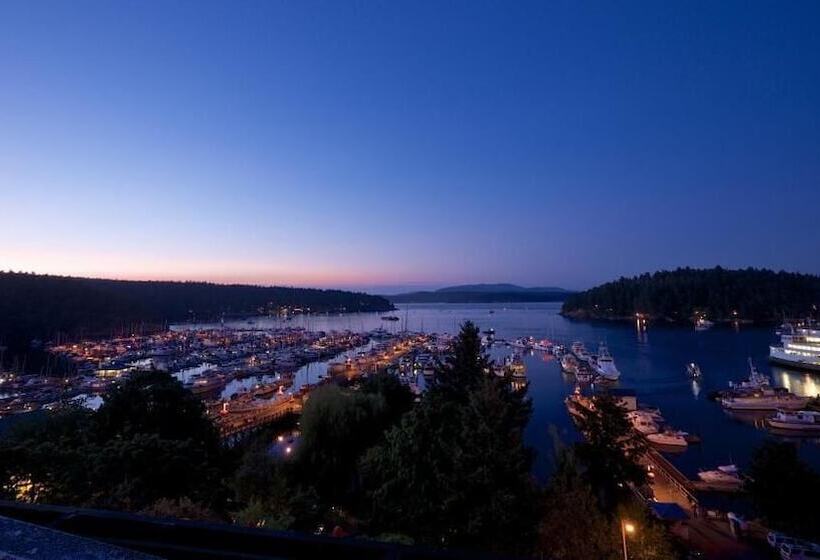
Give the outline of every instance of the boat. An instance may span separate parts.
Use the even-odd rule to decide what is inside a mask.
[[[770,381],[768,377],[759,372],[750,358],[748,358],[748,363],[750,370],[749,379],[739,383],[729,382],[729,388],[736,391],[757,390],[766,388],[770,386]]]
[[[815,328],[814,323],[806,323],[805,326],[796,327],[787,323],[782,326],[780,337],[782,343],[778,346],[770,346],[769,360],[774,363],[801,369],[820,371],[820,328]]]
[[[786,430],[802,432],[820,432],[820,412],[805,410],[801,410],[794,412],[778,410],[775,415],[767,419],[767,422],[770,427],[781,430]]]
[[[687,433],[678,431],[662,431],[664,432],[652,433],[645,436],[650,442],[661,446],[676,447],[688,447]]]
[[[510,341],[510,346],[523,349],[528,349],[532,347],[532,341],[526,338],[518,338],[511,342]]]
[[[578,373],[578,362],[576,358],[571,354],[564,354],[560,360],[561,367],[564,372],[574,375]]]
[[[686,370],[688,377],[695,379],[699,379],[702,375],[701,370],[697,364],[693,362],[686,365]]]
[[[627,413],[627,417],[631,423],[634,429],[644,435],[654,434],[658,433],[660,429],[655,420],[655,417],[649,413],[643,411],[636,410]]]
[[[613,358],[609,352],[605,343],[601,343],[598,350],[598,354],[593,367],[596,373],[603,378],[607,380],[614,381],[619,379],[620,373],[616,366]]]
[[[574,341],[571,346],[571,352],[578,360],[583,361],[590,361],[591,357],[589,353],[586,349],[584,343],[580,341]]]
[[[704,317],[698,317],[695,322],[695,331],[702,332],[700,331],[705,331],[711,328],[715,324]]]
[[[533,349],[539,351],[550,352],[553,346],[550,341],[546,339],[541,340],[537,341],[533,344]]]
[[[795,411],[803,409],[810,400],[810,397],[804,397],[796,395],[783,388],[774,389],[770,388],[764,388],[757,391],[727,396],[721,399],[721,403],[724,408],[733,411],[747,411],[788,410]]]
[[[513,376],[518,377],[523,377],[525,373],[525,366],[523,361],[521,355],[517,353],[513,353],[512,355],[506,357],[504,361],[504,366]]]
[[[714,470],[702,470],[698,471],[698,476],[703,482],[715,484],[742,484],[738,469],[733,463],[728,465],[719,466]]]
[[[575,374],[576,380],[580,383],[592,383],[595,379],[595,375],[589,367],[579,366],[577,371]]]
[[[381,319],[385,321],[398,321],[401,319],[397,316],[393,315],[385,315],[387,316],[382,316]]]

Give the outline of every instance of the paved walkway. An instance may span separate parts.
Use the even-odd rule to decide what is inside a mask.
[[[770,560],[777,557],[768,546],[765,541],[765,536],[754,534],[737,540],[730,531],[728,522],[724,520],[692,519],[683,523],[681,529],[674,531],[694,549],[704,553],[708,560]]]

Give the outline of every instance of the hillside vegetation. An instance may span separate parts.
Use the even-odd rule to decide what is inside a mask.
[[[0,344],[16,348],[25,347],[34,339],[48,341],[59,335],[73,337],[108,335],[135,328],[158,328],[170,322],[192,320],[214,320],[224,316],[244,316],[272,311],[282,306],[310,308],[311,312],[329,312],[388,311],[393,306],[382,297],[345,291],[282,287],[267,287],[243,285],[222,285],[199,282],[131,281],[81,278],[6,272],[0,272]]]
[[[681,268],[673,271],[664,271],[621,279],[569,296],[562,306],[562,313],[566,316],[583,319],[633,319],[638,312],[651,319],[678,322],[690,321],[698,313],[705,314],[708,319],[718,322],[737,320],[761,322],[775,322],[787,317],[803,317],[816,314],[820,300],[820,276],[758,269],[730,270],[717,267],[710,269]]]

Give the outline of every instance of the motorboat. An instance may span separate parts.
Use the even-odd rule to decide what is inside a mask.
[[[518,338],[511,342],[510,341],[510,346],[517,348],[525,349],[529,349],[533,347],[533,342],[531,338]]]
[[[589,353],[586,349],[584,343],[580,341],[574,341],[571,346],[571,352],[578,360],[583,361],[588,361],[592,358]]]
[[[576,358],[571,354],[564,354],[560,360],[562,370],[567,373],[574,375],[578,374],[578,362]]]
[[[696,363],[692,362],[686,365],[686,371],[689,378],[697,379],[701,378],[702,374],[700,367]]]
[[[783,388],[778,389],[764,388],[757,391],[728,396],[721,399],[721,403],[724,408],[734,411],[744,411],[789,410],[793,411],[802,410],[810,400],[810,397],[806,397],[795,395]]]
[[[627,417],[631,423],[634,429],[644,435],[657,434],[660,430],[660,429],[654,418],[651,414],[637,410],[635,411],[631,411],[627,413]]]
[[[524,376],[525,372],[525,366],[520,354],[518,353],[514,353],[504,359],[504,364],[505,368],[514,376]]]
[[[662,446],[677,447],[688,447],[687,433],[678,431],[662,431],[664,432],[653,433],[646,435],[647,439],[652,443]]]
[[[759,372],[750,358],[748,358],[748,363],[750,371],[748,379],[740,382],[740,383],[729,382],[730,389],[743,391],[748,390],[757,390],[769,387],[770,385],[770,381],[768,377]]]
[[[740,478],[738,468],[733,464],[719,466],[714,470],[700,470],[698,473],[698,477],[703,481],[707,483],[722,484],[740,484],[743,482]]]
[[[532,346],[534,350],[542,351],[547,352],[551,351],[553,345],[550,341],[546,339],[541,340],[537,341]]]
[[[782,430],[789,430],[801,432],[820,432],[820,412],[805,410],[801,410],[794,412],[778,410],[775,415],[767,419],[767,422],[770,427]]]
[[[606,380],[614,381],[620,378],[620,373],[616,366],[613,358],[609,352],[605,343],[601,343],[598,350],[598,354],[593,366],[596,373]]]

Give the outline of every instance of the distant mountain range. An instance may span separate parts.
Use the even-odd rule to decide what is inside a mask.
[[[524,287],[516,285],[499,283],[500,284],[476,284],[447,287],[432,291],[421,291],[383,296],[393,303],[470,303],[543,302],[562,301],[569,297],[573,292],[557,287]]]

